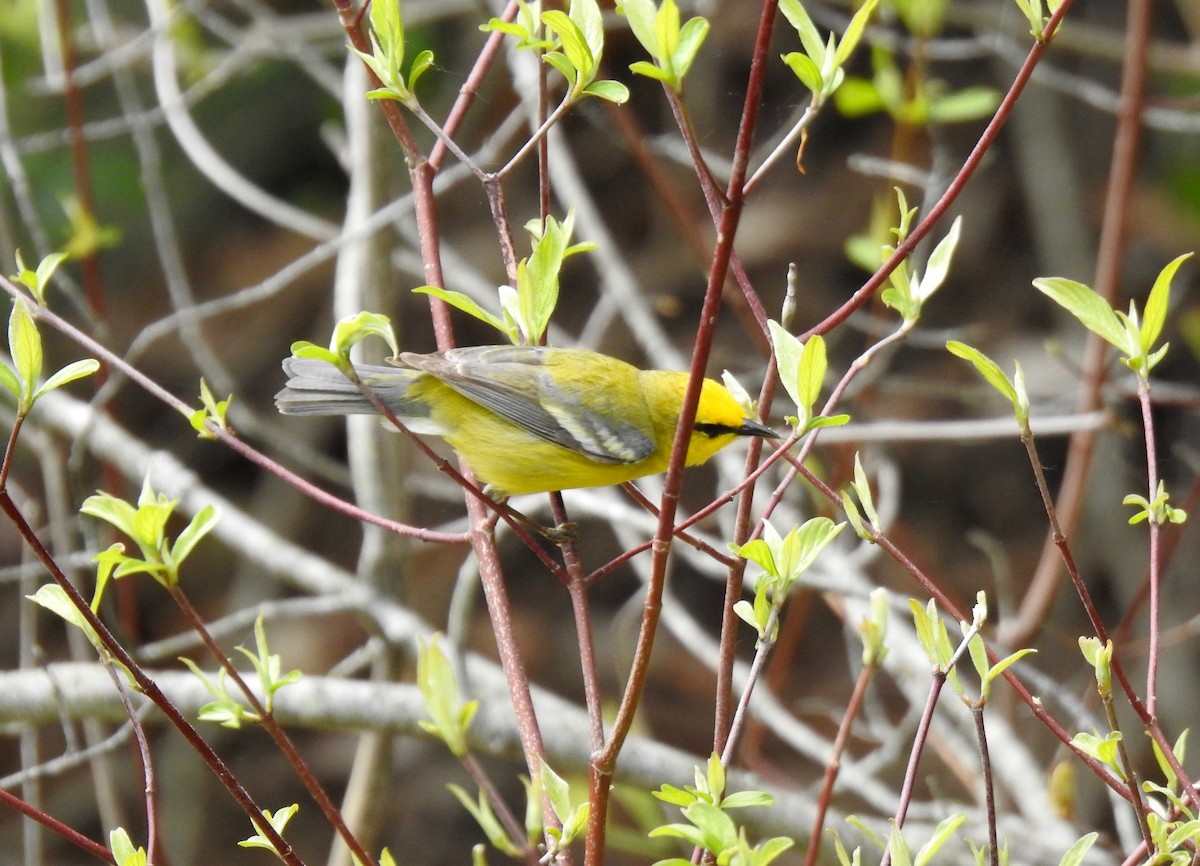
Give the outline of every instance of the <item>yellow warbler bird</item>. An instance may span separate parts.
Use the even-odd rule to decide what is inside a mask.
[[[429,354],[402,353],[387,366],[357,365],[356,374],[413,432],[440,436],[465,458],[479,479],[500,496],[617,484],[666,470],[689,374],[685,372],[641,370],[615,358],[587,350],[546,347],[483,346]],[[276,396],[276,405],[283,414],[321,415],[375,412],[373,405],[334,365],[322,360],[291,357],[282,362],[290,380]],[[702,463],[739,436],[780,437],[777,433],[747,415],[727,389],[712,379],[704,380],[685,462],[690,466]]]

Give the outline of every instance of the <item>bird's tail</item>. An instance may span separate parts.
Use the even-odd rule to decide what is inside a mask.
[[[293,415],[333,415],[374,413],[376,409],[360,389],[332,364],[322,360],[292,357],[283,360],[283,368],[289,377],[285,387],[275,395],[276,406],[281,413]],[[355,365],[356,374],[387,405],[401,417],[417,419],[428,415],[428,406],[408,398],[408,390],[421,373],[415,370],[389,366]]]

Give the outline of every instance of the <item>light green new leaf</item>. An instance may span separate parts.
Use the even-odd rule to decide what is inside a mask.
[[[427,294],[435,297],[455,308],[482,321],[503,333],[510,333],[502,319],[488,312],[481,307],[470,297],[462,293],[428,285],[412,289],[414,293]]]
[[[546,55],[546,61],[558,68],[576,90],[574,96],[595,76],[596,60],[584,35],[576,23],[560,10],[548,10],[542,13],[543,23],[558,36],[562,46],[562,51],[569,66],[576,74],[571,74],[560,60],[551,60],[552,55]]]
[[[630,90],[623,84],[613,80],[602,80],[593,82],[585,87],[582,91],[584,95],[596,97],[615,104],[624,104],[630,99]]]
[[[596,0],[571,0],[569,15],[571,19],[576,25],[590,51],[595,63],[598,64],[603,52],[604,40],[604,27],[601,13]]]
[[[854,50],[860,40],[865,27],[878,4],[878,0],[867,0],[855,13],[847,27],[840,44],[837,48],[834,61],[835,67],[841,68]]]
[[[803,396],[798,387],[797,374],[803,361],[804,345],[801,341],[772,319],[768,324],[781,381],[794,403],[803,409]]]
[[[1035,278],[1033,285],[1077,318],[1084,326],[1104,339],[1125,355],[1132,356],[1137,354],[1136,347],[1129,345],[1127,332],[1114,311],[1105,300],[1092,289],[1084,284],[1064,278]]]
[[[677,45],[672,57],[672,66],[676,75],[680,81],[685,78],[709,32],[710,26],[706,19],[699,17],[693,17],[684,24],[680,30]]]
[[[958,243],[961,231],[962,217],[958,216],[954,220],[950,230],[947,234],[936,246],[930,256],[924,273],[920,281],[920,288],[916,293],[919,301],[923,303],[928,300],[937,289],[943,284],[948,273],[952,257]]]
[[[1158,274],[1145,305],[1141,330],[1141,349],[1148,354],[1160,335],[1168,312],[1170,285],[1179,267],[1192,256],[1191,252],[1177,257],[1165,266]]]
[[[371,336],[377,336],[383,338],[389,346],[393,355],[399,355],[399,347],[388,317],[384,315],[365,311],[343,317],[335,326],[329,349],[343,361],[338,367],[349,366],[349,352],[353,346]]]
[[[655,34],[655,24],[657,11],[652,0],[620,0],[617,4],[617,10],[627,18],[634,36],[646,51],[657,60],[662,59]]]
[[[824,84],[820,70],[815,62],[805,54],[798,52],[790,52],[782,56],[782,60],[789,67],[804,86],[814,94],[821,94]]]
[[[805,52],[818,67],[823,67],[825,62],[825,43],[813,22],[799,0],[780,0],[779,9],[796,31],[800,39]]]
[[[100,367],[99,362],[93,359],[83,359],[69,364],[59,370],[48,378],[45,383],[38,388],[33,395],[35,400],[45,394],[68,383],[95,373]]]
[[[929,839],[919,850],[913,862],[913,866],[926,866],[932,858],[950,837],[965,820],[966,815],[954,814],[941,821]]]
[[[797,374],[799,390],[803,401],[799,407],[804,410],[811,410],[819,396],[827,367],[827,354],[823,338],[819,335],[814,335],[804,345],[800,366]]]
[[[1060,861],[1059,866],[1079,866],[1090,849],[1097,839],[1099,834],[1096,832],[1092,832],[1083,836],[1072,845],[1063,856]]]
[[[18,297],[14,302],[9,321],[9,351],[13,360],[19,384],[20,411],[27,412],[31,406],[36,382],[41,373],[43,362],[43,354],[41,338],[27,303]]]
[[[208,505],[199,511],[179,535],[171,549],[171,560],[176,567],[186,560],[197,543],[214,528],[221,516],[218,511],[213,505]]]
[[[766,573],[777,578],[780,574],[770,545],[762,538],[752,540],[743,545],[729,544],[730,550],[736,555],[755,563]]]
[[[1028,419],[1028,397],[1025,392],[1023,375],[1017,365],[1017,376],[1021,382],[1019,388],[1008,378],[994,361],[975,348],[957,341],[947,341],[946,347],[951,353],[970,362],[987,382],[1011,402],[1018,422],[1024,427]]]

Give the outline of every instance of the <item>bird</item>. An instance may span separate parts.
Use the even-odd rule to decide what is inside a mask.
[[[590,350],[558,347],[504,345],[457,348],[429,354],[401,353],[387,365],[354,365],[356,375],[414,433],[440,436],[462,456],[493,497],[500,499],[523,494],[615,485],[666,471],[688,381],[687,372],[640,369],[619,359]],[[371,414],[378,410],[357,386],[335,366],[326,360],[292,356],[282,362],[288,381],[274,399],[279,412],[289,415]],[[725,387],[712,379],[703,380],[685,462],[689,467],[703,463],[739,437],[781,438],[779,433],[749,415]]]

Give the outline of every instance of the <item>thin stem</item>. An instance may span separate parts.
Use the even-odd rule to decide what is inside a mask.
[[[984,719],[984,703],[977,703],[972,705],[971,709],[975,724],[984,784],[986,820],[989,839],[989,866],[999,866],[999,852],[993,778]]]
[[[1157,717],[1157,677],[1160,652],[1161,607],[1161,524],[1152,504],[1149,523],[1149,597],[1148,650],[1146,684],[1146,708],[1151,717]],[[1139,375],[1138,397],[1141,410],[1147,463],[1148,503],[1154,503],[1158,494],[1159,480],[1157,450],[1148,375]]]
[[[1130,800],[1137,820],[1144,844],[1150,848],[1154,845],[1146,814],[1146,810],[1141,795],[1141,784],[1134,765],[1130,760],[1123,737],[1119,737],[1117,741],[1118,757],[1125,774]],[[1119,720],[1116,714],[1110,689],[1106,689],[1100,693],[1107,721],[1111,731],[1119,735],[1121,731]]]
[[[568,538],[561,544],[564,564],[569,578],[567,584],[575,622],[586,705],[588,716],[592,750],[598,750],[603,747],[604,738],[601,691],[595,651],[595,644],[588,600],[588,582],[578,557],[574,542]],[[568,519],[561,493],[555,492],[550,497],[552,514],[558,531],[565,534],[571,533],[572,525]]]
[[[1113,306],[1117,296],[1126,247],[1132,189],[1138,166],[1137,153],[1141,130],[1152,5],[1148,0],[1129,0],[1127,11],[1120,105],[1108,177],[1094,282],[1096,291]],[[1057,591],[1060,575],[1053,537],[1047,536],[1041,556],[1016,617],[1001,628],[1001,643],[1010,646],[1028,643],[1046,619]],[[1095,447],[1096,431],[1083,429],[1071,435],[1057,505],[1064,531],[1073,532],[1082,513],[1086,482]],[[1099,408],[1101,387],[1105,377],[1107,344],[1102,338],[1089,332],[1086,346],[1081,390],[1076,411],[1089,412]]]
[[[1035,697],[1010,668],[1003,671],[1002,675],[1038,721],[1075,754],[1103,782],[1123,797],[1128,797],[1128,793],[1120,782],[1105,767],[1072,744],[1072,736],[1045,708],[1040,698]],[[931,596],[942,610],[959,621],[965,621],[969,619],[941,588],[878,527],[869,527],[874,534],[874,541]],[[798,472],[838,510],[843,510],[843,505],[838,494],[803,465],[798,465]],[[1169,744],[1163,749],[1173,770],[1178,774],[1181,770]],[[1162,748],[1166,737],[1152,725],[1148,730]],[[991,646],[984,643],[989,660],[994,664],[1001,658]],[[1136,712],[1140,706],[1135,694],[1131,702]],[[1113,669],[1119,680],[1119,668],[1114,657]],[[1190,787],[1190,783],[1184,782],[1185,787]],[[1178,776],[1182,780],[1187,776]]]
[[[529,843],[526,837],[525,829],[502,797],[489,776],[472,753],[468,751],[460,759],[462,766],[484,793],[500,821],[513,842],[521,847],[522,855],[527,863],[533,866],[538,863],[538,853]]]
[[[294,744],[275,718],[245,681],[226,653],[216,642],[181,587],[176,583],[167,588],[170,595],[206,648],[241,691],[263,727],[276,745],[327,820],[334,828],[360,863],[376,866],[376,862],[348,828],[340,812],[313,774]]]
[[[845,750],[853,721],[858,715],[864,701],[866,690],[877,668],[872,664],[866,664],[861,670],[837,731],[824,772],[822,786],[816,801],[816,811],[809,837],[809,847],[806,853],[804,866],[815,866],[820,850],[820,841],[824,828],[825,818],[831,803],[832,793],[840,768],[840,759]]]
[[[84,835],[78,831],[43,811],[32,806],[7,790],[0,788],[0,804],[40,824],[98,860],[116,866],[116,861],[108,848]]]
[[[107,652],[128,671],[139,689],[158,707],[220,781],[260,833],[272,843],[278,856],[290,866],[303,866],[303,862],[269,822],[241,783],[219,756],[116,639],[70,581],[28,523],[6,490],[0,490],[0,507],[13,523],[22,538],[95,633]]]
[[[905,240],[898,244],[893,254],[849,300],[822,321],[800,336],[804,341],[815,334],[825,334],[845,321],[855,311],[864,305],[883,285],[898,265],[910,255],[957,199],[995,141],[1039,62],[1050,44],[1059,25],[1071,7],[1073,0],[1064,0],[1051,16],[1040,38],[1036,40],[1009,89],[969,155],[943,194]]]

